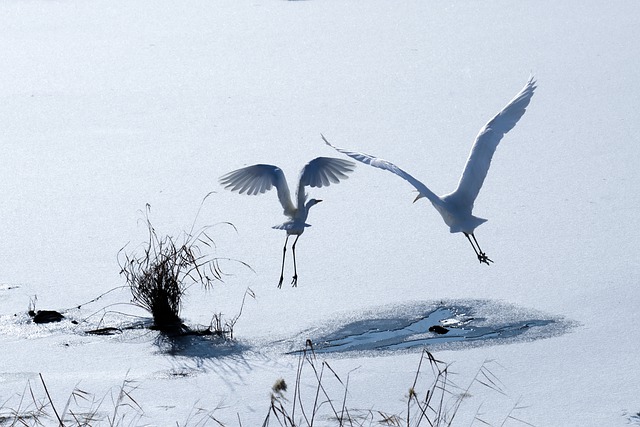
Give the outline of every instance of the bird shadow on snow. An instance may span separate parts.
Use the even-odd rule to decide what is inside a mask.
[[[328,324],[302,332],[292,340],[282,340],[273,344],[289,354],[299,353],[309,341],[316,353],[333,354],[337,356],[375,356],[398,352],[422,351],[426,347],[429,351],[453,350],[485,345],[509,344],[517,342],[530,341],[562,335],[578,324],[563,318],[501,302],[486,300],[450,300],[435,302],[422,302],[406,305],[387,307],[352,315],[347,318],[337,319]]]

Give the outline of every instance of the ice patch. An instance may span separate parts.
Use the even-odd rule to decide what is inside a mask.
[[[317,353],[339,353],[388,352],[406,350],[420,350],[426,347],[431,350],[450,349],[475,345],[503,344],[518,341],[540,339],[558,335],[565,332],[572,324],[565,320],[509,304],[480,300],[416,304],[412,306],[402,306],[363,314],[356,318],[304,332],[301,336],[305,344],[309,339]],[[300,351],[300,346],[292,352]]]

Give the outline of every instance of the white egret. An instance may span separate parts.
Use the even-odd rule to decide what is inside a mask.
[[[481,129],[473,145],[457,187],[452,193],[440,197],[435,194],[422,183],[409,174],[390,162],[364,153],[337,148],[331,144],[322,136],[326,143],[338,151],[366,164],[389,171],[408,181],[417,189],[419,193],[414,202],[425,196],[440,214],[452,233],[462,232],[470,242],[480,262],[488,265],[492,261],[480,248],[474,234],[475,228],[488,220],[472,215],[473,205],[486,176],[494,153],[498,144],[504,135],[512,129],[525,112],[536,87],[536,83],[532,75],[521,91],[494,117]]]
[[[354,170],[355,163],[343,159],[324,157],[317,157],[309,162],[301,171],[297,192],[297,206],[292,201],[288,185],[282,170],[276,166],[264,164],[257,164],[236,170],[222,176],[219,181],[227,189],[241,193],[239,194],[256,195],[268,191],[275,185],[278,197],[286,215],[291,220],[271,228],[285,230],[287,235],[283,249],[282,265],[278,288],[282,286],[287,243],[290,235],[297,235],[292,246],[294,270],[292,285],[297,287],[297,272],[295,248],[299,237],[310,224],[306,223],[310,208],[323,200],[313,199],[307,200],[308,195],[305,191],[305,187],[323,187],[347,178],[347,174]]]

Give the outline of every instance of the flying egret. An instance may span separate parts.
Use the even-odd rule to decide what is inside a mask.
[[[291,220],[271,228],[285,230],[287,235],[283,249],[282,265],[278,288],[282,286],[287,243],[290,235],[296,235],[292,248],[293,255],[294,273],[291,285],[297,286],[297,273],[295,247],[298,240],[305,228],[311,226],[306,221],[311,207],[323,200],[313,199],[307,200],[308,196],[304,187],[323,187],[347,178],[347,174],[354,170],[355,163],[343,159],[324,157],[317,157],[309,162],[301,171],[297,192],[297,207],[292,201],[288,185],[283,172],[279,167],[265,164],[257,164],[236,170],[222,176],[219,182],[227,189],[241,193],[239,194],[256,195],[268,191],[275,185],[278,197],[286,215]]]
[[[408,181],[417,189],[419,193],[414,202],[425,196],[440,214],[452,233],[462,232],[470,242],[480,262],[488,265],[492,261],[480,248],[474,234],[475,228],[488,220],[472,215],[473,204],[486,177],[492,157],[498,144],[504,135],[512,129],[524,113],[536,88],[536,83],[532,75],[522,90],[493,118],[481,129],[473,145],[457,187],[452,193],[440,197],[435,194],[422,183],[409,174],[390,162],[364,153],[337,148],[328,142],[326,138],[322,135],[323,140],[330,146],[338,151],[366,164],[389,171]]]

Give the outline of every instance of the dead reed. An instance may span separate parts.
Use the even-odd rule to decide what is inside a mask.
[[[294,387],[290,387],[283,378],[278,379],[272,387],[269,407],[261,427],[302,427],[325,426],[355,427],[374,426],[409,427],[449,427],[466,425],[505,426],[533,426],[515,415],[522,407],[517,403],[495,423],[481,416],[478,409],[470,421],[457,416],[466,402],[465,415],[470,415],[469,401],[472,387],[479,386],[483,389],[505,395],[502,385],[488,367],[489,362],[483,363],[466,387],[459,387],[451,381],[450,365],[439,360],[426,349],[422,352],[413,382],[409,388],[404,412],[391,413],[378,409],[355,409],[348,404],[350,373],[343,379],[328,363],[317,358],[311,342],[307,341],[305,349],[299,357]],[[43,377],[39,375],[41,387],[34,387],[29,381],[23,393],[16,398],[0,403],[0,426],[116,426],[139,425],[144,416],[144,410],[133,397],[139,385],[127,377],[119,387],[100,398],[78,388],[74,389],[61,411],[55,406]],[[174,423],[179,426],[243,426],[241,414],[236,421],[222,422],[214,414],[218,409],[208,410],[194,405],[183,424]],[[294,394],[287,398],[287,392]]]
[[[499,381],[489,368],[490,361],[483,363],[475,375],[465,388],[461,388],[451,381],[450,365],[435,358],[433,354],[426,349],[422,352],[413,382],[407,396],[405,413],[390,413],[377,409],[353,409],[347,405],[349,374],[344,381],[326,361],[318,361],[309,339],[300,355],[292,400],[287,399],[286,394],[288,387],[284,379],[279,379],[272,388],[270,407],[261,427],[279,426],[284,427],[312,427],[316,425],[333,425],[343,427],[357,427],[374,425],[398,427],[451,427],[464,424],[457,423],[456,418],[463,404],[471,395],[471,389],[475,384],[505,396]],[[523,408],[517,402],[501,420],[500,426],[505,426],[510,421],[522,425],[532,425],[513,415],[516,411]],[[309,376],[315,383],[315,390],[312,396],[303,396],[302,379],[308,380]],[[477,410],[472,419],[471,424],[478,423],[489,426],[496,425],[485,419]],[[337,381],[342,390],[335,391],[334,386]]]
[[[148,230],[148,240],[140,254],[128,253],[121,249],[118,256],[121,271],[131,291],[134,304],[146,310],[153,316],[154,328],[163,331],[178,331],[182,326],[180,313],[183,296],[189,287],[196,284],[208,289],[216,282],[221,282],[223,275],[219,265],[219,259],[203,252],[202,248],[214,248],[214,240],[207,234],[207,227],[194,234],[184,232],[178,239],[168,236],[159,236],[149,219],[149,206],[147,205],[146,225]]]

